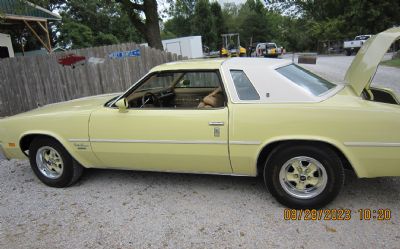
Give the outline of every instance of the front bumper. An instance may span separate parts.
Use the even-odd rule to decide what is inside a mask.
[[[3,159],[9,160],[9,159],[6,154],[1,144],[0,145],[0,160]]]

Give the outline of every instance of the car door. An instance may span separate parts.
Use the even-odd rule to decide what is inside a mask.
[[[196,107],[189,108],[138,108],[130,108],[125,112],[120,112],[117,108],[105,107],[92,113],[89,124],[89,133],[92,149],[95,154],[102,162],[104,167],[156,171],[204,173],[232,173],[228,151],[228,107],[210,108],[200,108]]]

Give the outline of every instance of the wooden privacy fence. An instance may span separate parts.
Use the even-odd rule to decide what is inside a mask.
[[[152,67],[166,62],[184,59],[177,55],[147,47],[141,46],[133,43],[122,44],[74,50],[66,52],[39,56],[9,58],[0,60],[0,117],[12,115],[22,112],[47,104],[74,99],[81,97],[105,93],[120,92],[126,89],[149,71]],[[75,68],[60,65],[57,60],[64,56],[72,53],[81,56],[85,56],[86,60],[76,64]],[[114,58],[108,58],[108,54],[118,51],[129,51],[136,49],[140,49],[140,56],[136,57]],[[105,59],[103,63],[88,63],[89,57],[101,58]]]

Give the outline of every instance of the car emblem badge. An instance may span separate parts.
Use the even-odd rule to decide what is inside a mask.
[[[214,137],[220,137],[220,128],[218,127],[214,127]]]

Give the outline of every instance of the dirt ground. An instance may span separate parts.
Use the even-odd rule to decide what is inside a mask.
[[[257,178],[180,174],[103,170],[87,170],[79,183],[66,189],[58,189],[46,187],[35,177],[26,160],[15,160],[7,161],[0,158],[0,248],[69,248],[73,249],[80,248],[336,248],[400,248],[400,178],[357,179],[352,172],[347,172],[345,185],[338,198],[325,208],[330,209],[350,209],[352,217],[349,221],[289,221],[283,219],[285,207],[277,203],[265,188],[261,179]],[[317,64],[309,68],[321,72],[326,68],[325,73],[328,77],[340,79],[344,62],[352,58],[320,57]],[[389,221],[368,220],[360,220],[358,209],[390,209],[392,217]],[[400,72],[397,68],[394,76],[381,76],[386,80],[391,77],[388,82],[400,81]],[[329,63],[339,64],[332,68]]]

